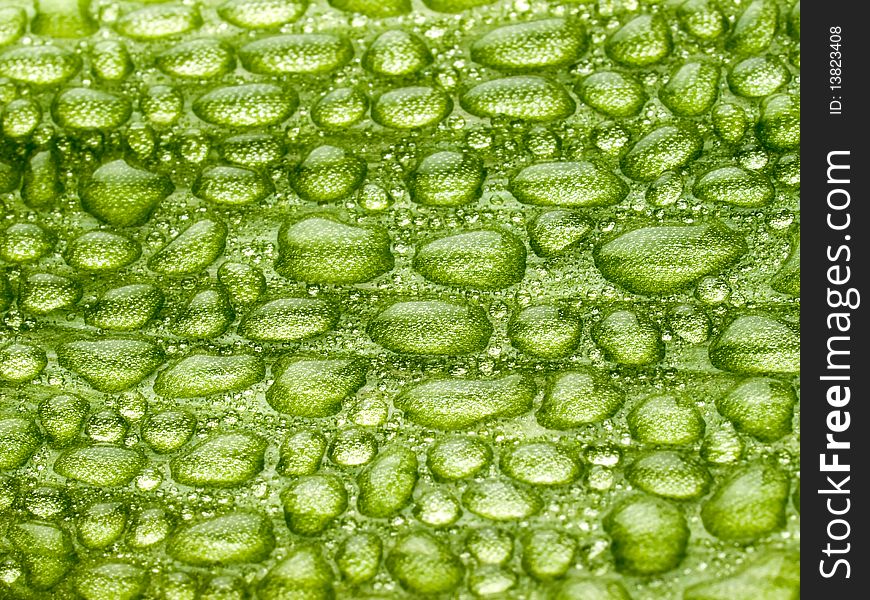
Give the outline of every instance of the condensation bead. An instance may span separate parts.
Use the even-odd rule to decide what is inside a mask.
[[[789,32],[794,39],[800,40],[800,1],[798,0],[793,6],[788,16],[788,20]]]
[[[358,479],[359,493],[357,506],[360,513],[373,518],[386,518],[395,515],[409,504],[418,480],[418,461],[414,452],[400,445],[394,445],[381,452],[374,461],[360,473]]]
[[[476,353],[486,347],[492,334],[492,326],[483,310],[476,306],[462,303],[436,300],[418,300],[395,303],[380,312],[368,323],[367,332],[373,341],[393,352],[422,355],[458,355]]]
[[[281,229],[278,236],[280,255],[275,264],[275,271],[287,278],[314,283],[350,284],[367,282],[393,269],[394,259],[390,249],[391,241],[387,231],[377,226],[359,227],[345,224],[327,212],[288,222]]]
[[[675,115],[686,117],[699,116],[709,111],[717,99],[720,76],[720,67],[717,63],[710,61],[690,61],[675,69],[666,83],[659,92],[659,98]]]
[[[613,578],[597,577],[571,577],[561,584],[553,600],[631,600],[631,597],[621,582]]]
[[[690,344],[695,345],[706,342],[709,338],[711,331],[711,325],[710,320],[703,310],[691,305],[685,304],[680,304],[672,308],[669,312],[667,319],[669,325],[672,333],[682,340]]]
[[[775,192],[774,188],[767,176],[756,171],[751,171],[738,167],[723,167],[709,172],[700,177],[696,182],[693,189],[694,195],[703,201],[728,203],[740,207],[756,207],[765,205],[773,199]]]
[[[677,14],[682,28],[690,35],[702,41],[708,42],[717,40],[727,31],[728,25],[727,19],[714,0],[686,0],[677,6]]]
[[[383,543],[379,537],[373,533],[362,532],[352,535],[342,542],[335,554],[335,561],[345,580],[352,585],[358,585],[372,579],[377,574],[383,552]]]
[[[718,274],[731,265],[748,250],[741,232],[732,230],[719,221],[712,220],[705,224],[681,226],[656,226],[637,229],[620,235],[598,246],[594,254],[596,266],[604,277],[635,293],[648,294],[672,292],[688,286],[705,275]]]
[[[24,311],[36,315],[46,315],[58,310],[72,309],[82,297],[82,288],[78,282],[68,277],[42,272],[36,272],[23,279],[20,286],[18,298],[19,307]]]
[[[494,3],[496,0],[423,0],[423,3],[429,8],[434,11],[445,13],[458,13],[475,7],[488,5]]]
[[[520,202],[540,206],[579,207],[596,207],[614,204],[625,198],[629,190],[628,185],[612,172],[600,166],[585,162],[548,162],[536,164],[523,169],[510,181],[509,190]]]
[[[762,98],[772,94],[784,86],[790,79],[790,74],[786,66],[777,58],[773,56],[763,56],[746,59],[738,63],[733,67],[728,75],[728,83],[731,90],[737,95],[749,98]]]
[[[618,570],[625,572],[645,576],[666,572],[677,567],[685,555],[690,533],[685,517],[679,508],[662,499],[643,496],[632,496],[619,503],[605,518],[604,527],[611,538],[611,550]]]
[[[174,191],[174,186],[167,177],[134,167],[122,159],[105,164],[98,168],[84,185],[81,198],[83,208],[101,220],[117,227],[139,226],[145,223],[160,203]]]
[[[21,171],[18,165],[11,165],[5,162],[0,162],[0,193],[5,194],[17,190],[21,181]]]
[[[192,105],[193,112],[202,120],[213,125],[234,128],[262,127],[281,123],[294,113],[299,103],[298,96],[295,91],[272,84],[264,83],[251,83],[242,85],[219,87],[197,98]]]
[[[221,336],[229,327],[235,318],[235,313],[226,294],[221,289],[208,288],[195,293],[177,314],[169,327],[170,331],[177,336],[191,339],[207,339]]]
[[[664,346],[661,340],[661,334],[657,326],[642,315],[629,310],[616,310],[608,314],[592,328],[592,338],[604,354],[607,360],[621,364],[632,366],[639,366],[652,364],[660,361],[664,356]]]
[[[408,189],[414,202],[428,206],[458,206],[472,202],[480,198],[485,172],[482,161],[474,154],[450,151],[443,151],[431,154],[424,158],[408,178]]]
[[[264,454],[268,443],[259,436],[244,430],[237,430],[215,433],[174,457],[170,464],[173,479],[179,484],[200,487],[214,487],[219,488],[234,487],[245,483],[264,469]]]
[[[702,506],[701,517],[705,528],[713,535],[723,540],[740,543],[750,543],[784,527],[786,520],[786,508],[789,497],[790,484],[788,475],[772,464],[760,462],[741,467],[731,472]]]
[[[195,431],[197,422],[195,416],[186,410],[159,412],[148,416],[139,429],[143,440],[153,451],[163,455],[174,452],[184,446],[191,438]]]
[[[257,597],[263,600],[283,600],[287,598],[307,598],[327,600],[334,597],[333,586],[333,570],[331,565],[323,556],[322,550],[319,544],[296,546],[288,553],[287,557],[272,568],[260,582],[257,588]],[[246,586],[240,586],[240,590],[244,590]]]
[[[726,281],[717,277],[704,277],[695,288],[695,297],[701,303],[713,306],[726,303],[731,297],[731,289]]]
[[[5,136],[16,140],[28,137],[33,134],[42,119],[42,110],[37,103],[29,99],[17,99],[8,103],[0,119],[0,128]],[[10,190],[5,188],[10,184],[0,185],[0,189]]]
[[[116,271],[133,264],[141,256],[141,247],[136,241],[119,234],[103,230],[95,230],[83,234],[68,243],[64,256],[66,261],[71,267],[86,271],[101,273]]]
[[[510,449],[501,456],[500,467],[503,473],[520,482],[531,485],[544,486],[556,486],[569,484],[580,476],[581,470],[577,458],[564,448],[554,443],[541,441],[526,443]]]
[[[5,312],[11,306],[13,299],[13,292],[5,273],[0,273],[0,312]]]
[[[217,40],[203,38],[175,45],[157,56],[156,63],[163,72],[174,77],[185,79],[206,79],[222,76],[233,70],[235,66],[235,60],[231,48],[226,44]]]
[[[549,429],[566,430],[602,421],[614,415],[626,400],[624,394],[609,382],[605,374],[587,368],[561,372],[555,375],[546,390],[543,402],[536,415],[537,420],[540,425]]]
[[[748,434],[764,442],[771,443],[792,432],[793,413],[797,398],[791,386],[783,382],[767,378],[750,378],[733,387],[722,397],[717,400],[716,406],[720,414],[733,423],[737,431]]]
[[[392,90],[377,97],[372,105],[371,116],[377,124],[393,129],[418,129],[438,124],[448,116],[453,110],[453,102],[449,96],[439,88],[422,87],[405,87]]]
[[[342,129],[354,126],[364,119],[369,108],[369,99],[362,90],[355,88],[339,88],[330,92],[318,100],[311,109],[310,114],[312,121],[319,127],[326,129]]]
[[[23,498],[23,504],[28,513],[41,520],[48,521],[65,518],[69,515],[71,507],[71,501],[67,491],[60,487],[51,485],[32,488]]]
[[[546,258],[561,255],[576,248],[579,244],[592,230],[593,225],[589,219],[578,211],[564,210],[552,210],[541,213],[530,221],[528,225],[529,243],[531,248],[538,256]]]
[[[771,287],[778,292],[795,296],[800,296],[800,240],[798,236],[793,244],[792,249],[788,257],[774,276],[771,282]]]
[[[761,118],[758,123],[758,135],[761,142],[768,148],[774,151],[787,151],[797,149],[800,144],[800,97],[790,94],[777,94],[767,98],[763,101]]]
[[[0,46],[11,44],[23,35],[26,30],[27,22],[27,14],[22,7],[14,6],[0,7]]]
[[[427,464],[430,470],[437,479],[449,481],[463,479],[475,476],[489,465],[492,459],[492,450],[481,441],[472,438],[462,437],[451,437],[449,438],[441,438],[430,447]]]
[[[309,536],[318,535],[328,528],[335,519],[344,513],[348,505],[347,493],[343,482],[337,476],[330,474],[318,474],[300,477],[291,482],[281,495],[286,524],[292,533]]]
[[[302,430],[289,434],[281,446],[279,462],[276,469],[278,473],[288,476],[298,476],[314,474],[320,467],[327,445],[327,441],[323,434],[314,430]]]
[[[27,573],[26,580],[30,587],[38,589],[52,588],[65,576],[72,566],[74,557],[68,534],[55,526],[37,522],[18,522],[9,527],[8,535],[12,548],[20,558]]]
[[[744,598],[765,597],[798,598],[800,593],[800,558],[796,553],[773,551],[754,558],[734,574],[719,578],[715,577],[692,585],[685,589],[683,600],[718,600],[724,598]]]
[[[264,38],[250,43],[240,48],[239,55],[241,62],[245,69],[255,74],[272,75],[304,74],[309,75],[330,73],[344,66],[353,58],[354,52],[350,41],[342,36],[327,34],[290,34]]]
[[[48,397],[39,404],[38,411],[39,422],[45,434],[50,445],[54,447],[61,447],[69,445],[77,439],[82,429],[86,417],[90,410],[90,404],[80,396],[64,394]]]
[[[389,77],[400,77],[413,75],[429,65],[433,59],[431,53],[423,40],[414,34],[399,30],[390,30],[381,34],[371,42],[362,57],[361,62],[363,68],[377,75]]]
[[[472,482],[466,489],[462,496],[462,504],[470,512],[485,519],[498,522],[517,521],[525,519],[539,512],[542,507],[542,501],[536,493],[524,487],[519,487],[507,480],[501,479],[488,479],[478,482]]]
[[[364,397],[351,405],[348,415],[349,419],[354,423],[361,426],[376,427],[384,425],[389,417],[390,407],[385,401],[375,398],[366,398]]]
[[[274,192],[274,187],[271,181],[256,171],[238,167],[223,166],[209,167],[199,175],[190,190],[193,194],[216,205],[224,207],[236,207],[258,203]]]
[[[91,70],[98,79],[108,82],[120,82],[130,75],[134,69],[134,65],[127,47],[122,41],[114,40],[105,40],[95,44],[91,50]]]
[[[322,299],[298,298],[287,297],[268,301],[255,307],[241,320],[238,330],[240,335],[252,340],[262,342],[285,342],[302,340],[322,334],[334,328],[338,324],[339,313],[336,307]]]
[[[605,47],[608,56],[619,64],[628,67],[646,67],[660,62],[669,56],[672,50],[672,41],[669,26],[660,15],[640,15],[628,22],[607,39]]]
[[[6,470],[15,469],[25,464],[39,447],[42,441],[40,432],[33,420],[13,417],[0,420],[0,469]]]
[[[466,541],[466,548],[477,561],[483,564],[494,565],[503,565],[511,559],[514,549],[514,541],[510,532],[489,527],[483,527],[472,530]]]
[[[194,164],[200,164],[204,162],[208,156],[211,150],[211,141],[208,135],[202,130],[198,128],[194,128],[183,131],[177,138],[177,152],[179,157],[184,161]]]
[[[387,568],[396,580],[410,592],[420,594],[443,594],[451,591],[459,585],[464,575],[464,569],[461,562],[443,542],[429,533],[418,531],[406,533],[398,539],[385,560]]]
[[[126,390],[136,385],[153,372],[164,361],[164,353],[157,344],[141,339],[109,338],[73,341],[60,346],[56,349],[59,364],[79,376],[95,389],[105,392],[114,392]]]
[[[233,575],[218,575],[207,580],[199,589],[199,595],[195,597],[205,600],[243,600],[248,592],[248,585],[241,577]]]
[[[413,262],[413,268],[427,280],[444,285],[488,290],[505,288],[521,281],[525,272],[527,251],[522,241],[510,232],[499,229],[483,229],[475,231],[459,233],[426,242],[418,246]]]
[[[167,552],[171,557],[191,565],[204,566],[258,562],[268,557],[275,545],[275,538],[270,520],[263,515],[251,512],[234,512],[189,524],[179,529],[171,538],[167,546]]]
[[[713,109],[712,116],[712,121],[714,129],[719,136],[725,141],[732,144],[737,143],[743,136],[749,124],[749,120],[743,108],[735,104],[723,103],[718,105]]]
[[[688,122],[674,125],[665,125],[655,129],[641,138],[621,160],[621,166],[623,173],[632,179],[643,181],[652,181],[667,171],[682,167],[699,156],[703,146],[703,142],[695,127]]]
[[[69,52],[53,45],[46,44],[35,46],[13,46],[0,53],[0,74],[16,82],[40,86],[53,86],[68,80],[78,73],[81,67],[81,60],[78,55]]]
[[[217,271],[218,282],[227,293],[232,304],[237,307],[249,305],[259,300],[265,290],[265,277],[259,268],[243,263],[232,262],[228,261],[221,264]]]
[[[792,374],[800,372],[800,336],[792,325],[767,315],[748,315],[738,317],[729,323],[711,344],[709,350],[710,360],[715,367],[728,371],[745,374]]]
[[[327,455],[331,462],[341,467],[358,467],[366,465],[372,462],[378,454],[378,442],[372,434],[361,428],[349,427],[339,431],[334,437],[327,451]]]
[[[461,107],[470,114],[480,117],[505,117],[535,122],[545,122],[569,117],[575,112],[576,103],[561,84],[551,79],[535,76],[515,76],[484,82],[476,85],[462,95],[460,101]]]
[[[118,331],[131,331],[142,328],[157,315],[163,305],[164,296],[161,290],[152,284],[132,284],[107,290],[93,307],[86,313],[86,321],[89,325],[102,329]]]
[[[627,479],[635,487],[648,493],[672,500],[693,500],[706,494],[712,481],[712,477],[702,463],[689,456],[671,451],[657,451],[643,456],[630,465],[625,473]]]
[[[176,398],[191,398],[244,390],[262,380],[265,375],[265,366],[261,358],[248,354],[228,355],[224,356],[196,353],[177,361],[158,374],[153,386],[155,393],[164,396]]]
[[[657,207],[663,207],[672,205],[682,198],[684,187],[684,183],[682,178],[677,172],[669,171],[663,174],[649,185],[645,193],[645,199],[651,205]]]
[[[197,596],[198,582],[188,574],[178,571],[166,571],[155,575],[150,584],[157,598],[176,600],[195,600]],[[201,597],[209,598],[221,594],[220,584],[216,585],[218,589],[217,594],[210,585],[214,579],[206,584]],[[232,590],[228,590],[227,595],[232,600]]]
[[[13,384],[18,384],[33,380],[40,375],[47,365],[47,358],[44,350],[30,344],[21,344],[13,342],[0,348],[0,380]]]
[[[117,32],[126,37],[140,41],[148,41],[159,40],[188,32],[201,26],[202,20],[196,8],[179,4],[162,4],[164,5],[147,6],[126,14],[115,22],[114,27]]]
[[[348,359],[298,360],[289,363],[266,392],[266,398],[270,406],[278,412],[295,416],[312,417],[325,417],[335,414],[341,410],[343,403],[356,393],[365,383],[368,364],[365,360],[349,358]]]
[[[549,581],[563,577],[574,564],[577,550],[577,542],[569,534],[552,529],[542,528],[527,534],[523,544],[522,566],[525,571],[536,580],[543,581]]]
[[[25,204],[29,207],[38,209],[50,207],[57,203],[58,198],[63,192],[57,158],[51,150],[44,150],[33,153],[28,159],[22,180],[21,197]]]
[[[572,19],[557,18],[538,20],[497,28],[474,41],[471,47],[471,59],[489,68],[506,71],[524,71],[567,66],[579,60],[586,50],[587,42],[587,34],[582,24]]]
[[[312,150],[296,168],[290,176],[291,185],[298,195],[304,200],[311,202],[326,203],[346,198],[355,192],[364,181],[367,170],[367,163],[344,148],[330,145],[323,145]]]
[[[129,483],[145,464],[145,458],[138,450],[110,445],[96,445],[76,448],[66,451],[58,457],[53,466],[54,470],[58,475],[94,486],[103,487],[123,486]]]
[[[156,126],[165,127],[173,124],[181,118],[181,114],[184,109],[184,99],[181,94],[176,88],[166,85],[154,85],[143,91],[139,101],[139,106],[147,119]]]
[[[49,254],[53,249],[55,240],[53,234],[34,223],[18,223],[10,226],[0,233],[0,259],[12,263],[24,263],[37,261]]]
[[[647,101],[648,97],[642,85],[630,75],[611,71],[599,71],[587,77],[577,84],[576,89],[578,96],[585,104],[598,111],[612,117],[628,117],[636,115]]]
[[[309,0],[228,0],[220,5],[217,9],[219,16],[226,21],[238,27],[249,29],[273,29],[298,20],[308,8]]]
[[[671,395],[656,395],[647,398],[638,403],[626,417],[632,437],[643,444],[667,446],[685,446],[697,443],[703,436],[706,426],[705,422],[699,411],[688,399]]]
[[[143,569],[125,562],[119,562],[107,561],[89,566],[78,571],[74,579],[76,591],[87,600],[134,600],[142,595],[147,587],[148,579],[148,573]]]
[[[133,549],[143,550],[164,541],[172,529],[171,519],[164,509],[158,508],[149,508],[141,511],[133,522],[127,536],[127,542]]]
[[[269,166],[278,162],[283,158],[285,150],[282,141],[278,138],[267,134],[251,133],[227,137],[220,141],[217,148],[223,158],[227,161],[234,164],[254,168]]]
[[[800,155],[791,153],[781,156],[777,162],[774,173],[774,177],[777,183],[783,188],[794,189],[800,187]]]
[[[183,231],[151,257],[148,261],[148,268],[159,274],[170,276],[181,276],[193,274],[204,270],[222,254],[226,244],[227,228],[223,223],[207,219],[203,219],[195,223]]]
[[[754,0],[739,16],[726,42],[726,48],[738,55],[752,55],[761,53],[767,50],[771,43],[778,27],[779,17],[779,8],[776,3],[771,0]]]
[[[418,384],[406,390],[394,400],[394,405],[405,413],[407,419],[420,426],[444,430],[453,430],[469,428],[488,419],[516,417],[529,411],[537,391],[533,380],[521,375],[508,375],[497,379],[487,380],[457,379],[435,379]]]
[[[523,353],[539,358],[552,360],[569,356],[573,353],[579,343],[582,330],[580,321],[566,310],[553,305],[540,305],[526,308],[512,316],[508,324],[507,333],[512,345]]]
[[[452,525],[458,520],[462,513],[459,503],[454,497],[441,489],[436,488],[420,496],[414,507],[413,514],[423,524],[433,528],[443,528]]]
[[[369,17],[378,18],[393,17],[406,14],[411,11],[411,0],[329,0],[329,4],[338,9],[343,11],[363,14]]]

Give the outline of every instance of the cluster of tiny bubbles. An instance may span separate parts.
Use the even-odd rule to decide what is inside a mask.
[[[796,598],[799,592],[800,8],[799,0],[573,0],[243,0],[185,1],[37,0],[0,6],[0,517],[0,597],[109,599],[478,597],[626,600]]]

